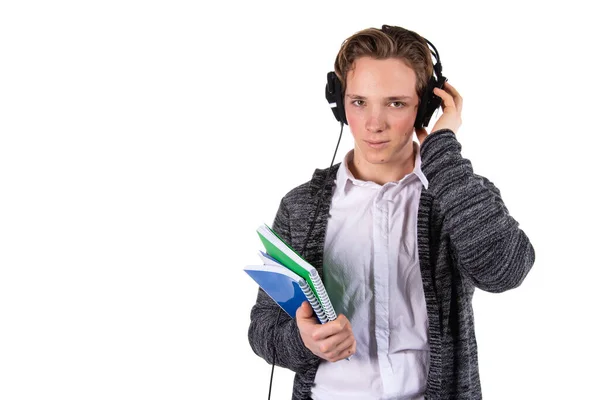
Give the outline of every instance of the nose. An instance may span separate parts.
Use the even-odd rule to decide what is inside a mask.
[[[365,128],[370,132],[375,133],[383,131],[385,128],[385,124],[386,124],[384,116],[380,109],[370,109],[367,117],[366,124]]]

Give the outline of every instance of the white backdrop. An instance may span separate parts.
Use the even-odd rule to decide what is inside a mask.
[[[597,61],[598,24],[586,2],[503,2],[467,5],[456,2],[254,2],[122,1],[3,2],[0,6],[0,399],[267,399],[270,366],[252,352],[247,341],[248,316],[258,288],[241,268],[258,262],[260,243],[254,229],[262,222],[271,223],[284,193],[309,179],[314,169],[329,166],[340,128],[324,98],[325,77],[344,38],[361,29],[384,24],[399,25],[417,31],[437,45],[446,75],[464,98],[463,124],[457,135],[476,172],[498,185],[508,208],[535,246],[536,263],[521,288],[498,295],[475,291],[474,304],[482,386],[485,399],[556,399],[597,397],[598,346],[598,186]],[[276,368],[272,399],[290,399],[293,374]],[[336,162],[353,146],[349,130],[345,130]]]

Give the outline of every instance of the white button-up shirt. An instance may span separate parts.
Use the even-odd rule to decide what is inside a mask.
[[[422,186],[428,188],[428,181],[422,172],[419,143],[413,141],[415,160],[414,170],[399,181],[380,184],[356,179],[347,167],[354,154],[352,149],[345,157],[337,173],[324,247],[324,283],[337,313],[346,315],[350,321],[357,344],[356,354],[349,360],[343,360],[333,363],[322,361],[318,368],[311,395],[314,400],[422,399],[425,391],[429,364],[428,324],[425,300],[419,264],[417,236],[417,215]]]

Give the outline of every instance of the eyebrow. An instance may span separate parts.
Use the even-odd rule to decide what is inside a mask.
[[[403,95],[401,96],[396,96],[386,97],[385,100],[389,101],[408,100],[409,100],[413,97],[409,96]],[[366,97],[354,94],[348,94],[345,96],[347,96],[353,99],[364,100],[366,99]]]

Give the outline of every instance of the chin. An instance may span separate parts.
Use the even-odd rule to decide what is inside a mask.
[[[383,164],[389,161],[391,157],[388,151],[381,151],[370,149],[363,149],[363,155],[366,161],[372,164]]]
[[[379,157],[373,157],[366,160],[371,164],[385,164],[389,162],[390,161],[388,157],[383,156]]]

